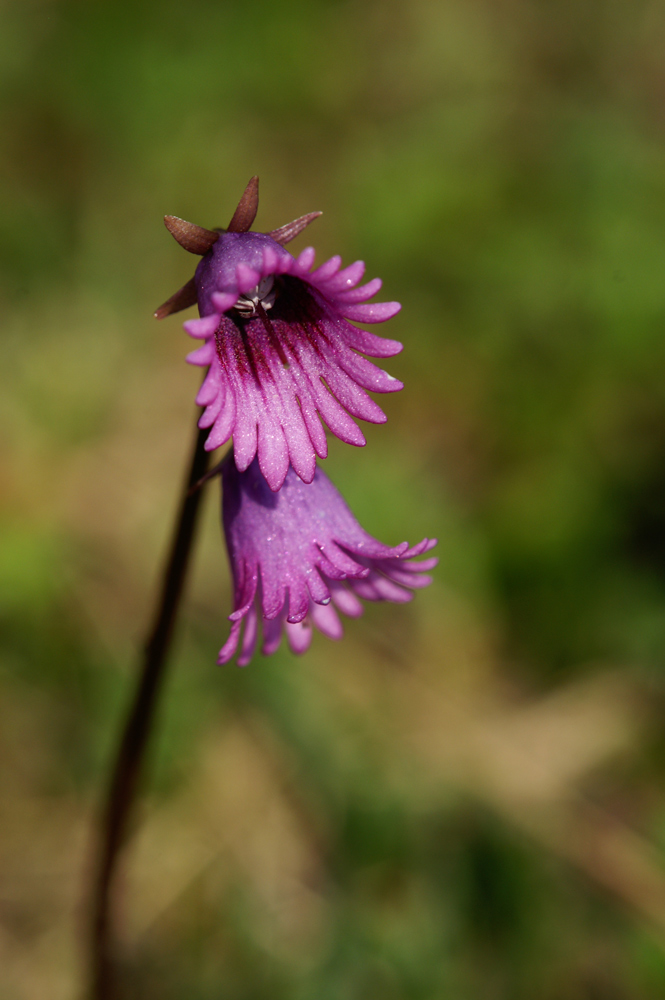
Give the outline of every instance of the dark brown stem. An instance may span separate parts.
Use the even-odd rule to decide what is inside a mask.
[[[118,863],[127,833],[155,711],[178,608],[188,567],[202,490],[191,491],[191,487],[204,476],[209,459],[203,447],[208,430],[199,430],[197,436],[154,620],[145,648],[142,670],[120,741],[112,772],[101,822],[101,832],[92,903],[91,976],[91,1000],[120,1000],[119,985],[115,959],[116,946],[113,922],[113,886]]]

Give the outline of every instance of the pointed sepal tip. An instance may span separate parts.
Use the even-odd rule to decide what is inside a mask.
[[[180,245],[189,252],[201,256],[208,252],[220,236],[219,232],[206,229],[175,216],[168,215],[163,218],[165,226]]]

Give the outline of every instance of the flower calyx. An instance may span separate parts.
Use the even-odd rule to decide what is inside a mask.
[[[187,251],[198,256],[205,256],[212,248],[222,233],[247,233],[255,221],[259,202],[259,178],[255,175],[249,181],[227,228],[208,229],[174,216],[168,215],[164,217],[165,226],[177,242]],[[193,278],[157,309],[153,315],[159,320],[197,303],[196,291]],[[294,239],[313,221],[320,216],[322,212],[311,212],[265,234],[282,246]],[[274,292],[271,299],[271,289],[261,290],[257,288],[249,295],[242,298],[236,307],[242,316],[256,315],[256,305],[259,301],[265,310],[271,308],[274,302]]]

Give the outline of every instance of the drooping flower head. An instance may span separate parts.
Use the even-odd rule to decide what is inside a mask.
[[[394,548],[381,544],[360,526],[340,493],[320,469],[316,469],[312,482],[307,484],[290,468],[280,491],[272,492],[255,458],[244,472],[239,472],[230,454],[222,465],[223,522],[234,582],[234,609],[230,636],[220,652],[218,662],[229,662],[240,645],[238,665],[245,666],[252,657],[262,624],[262,652],[267,655],[277,650],[284,630],[291,649],[297,653],[305,652],[311,641],[313,625],[330,638],[342,638],[342,628],[337,611],[356,618],[364,611],[360,600],[406,602],[412,599],[412,590],[428,585],[432,579],[425,574],[438,563],[434,556],[416,563],[413,558],[431,550],[437,541],[425,539],[411,548],[406,541]]]
[[[205,448],[212,451],[233,436],[235,460],[238,470],[247,470],[257,453],[260,469],[273,492],[282,488],[290,464],[304,483],[313,482],[317,457],[326,458],[327,444],[321,418],[334,434],[351,445],[365,445],[365,439],[353,416],[374,423],[384,423],[386,415],[366,391],[391,392],[401,389],[402,384],[362,356],[389,357],[401,352],[402,345],[360,329],[348,321],[377,324],[399,312],[399,302],[368,303],[381,287],[380,278],[358,286],[366,268],[361,260],[343,269],[338,255],[312,271],[315,253],[310,246],[295,258],[283,247],[321,213],[312,213],[269,233],[249,232],[258,208],[258,178],[252,178],[227,230],[210,231],[167,215],[165,222],[174,236],[187,250],[203,256],[192,279],[155,313],[160,318],[198,302],[200,318],[184,323],[188,333],[204,343],[187,357],[190,363],[209,368],[196,400],[205,409],[199,426],[211,428]]]

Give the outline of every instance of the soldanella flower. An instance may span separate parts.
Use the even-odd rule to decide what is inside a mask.
[[[164,222],[181,245],[202,258],[192,279],[155,312],[158,319],[198,303],[200,318],[184,323],[188,333],[204,342],[187,360],[208,369],[196,401],[205,408],[198,427],[209,430],[205,447],[209,452],[233,437],[233,448],[215,468],[207,473],[202,433],[198,432],[154,624],[149,633],[137,690],[121,737],[108,788],[92,900],[91,970],[95,997],[114,993],[118,974],[113,957],[117,946],[112,906],[116,868],[127,829],[165,665],[189,559],[203,482],[221,472],[223,521],[234,584],[234,605],[229,636],[217,659],[224,664],[238,652],[238,666],[249,663],[260,638],[263,654],[275,653],[285,632],[291,649],[298,654],[308,649],[314,626],[331,639],[342,638],[339,611],[352,618],[363,614],[362,600],[407,602],[417,588],[428,586],[436,557],[417,558],[431,550],[437,541],[424,539],[418,545],[385,546],[362,528],[336,488],[315,464],[327,451],[323,421],[336,436],[358,446],[366,442],[353,417],[381,424],[386,417],[367,391],[393,392],[403,385],[362,356],[389,357],[399,352],[402,345],[357,328],[354,323],[378,323],[396,314],[399,303],[369,303],[381,286],[379,278],[359,286],[365,266],[359,261],[344,269],[336,256],[313,271],[314,251],[308,247],[296,259],[284,247],[320,213],[312,213],[269,233],[250,233],[258,206],[258,179],[252,178],[226,230],[210,231],[168,215]]]
[[[271,655],[279,646],[283,631],[293,652],[303,653],[311,643],[313,625],[331,639],[341,638],[343,629],[337,611],[358,618],[364,610],[360,600],[406,602],[412,599],[412,590],[429,585],[431,578],[425,574],[437,564],[435,556],[417,562],[413,559],[431,550],[437,541],[425,539],[411,548],[406,541],[392,548],[377,541],[360,526],[340,493],[319,468],[308,485],[290,468],[280,491],[272,492],[255,458],[245,471],[239,472],[230,453],[222,466],[223,522],[234,582],[234,608],[230,636],[218,655],[220,664],[230,660],[239,648],[238,665],[245,666],[250,660],[262,631],[262,653]]]
[[[403,384],[361,355],[386,358],[401,352],[401,344],[358,328],[354,323],[372,324],[388,320],[401,309],[398,302],[369,303],[382,286],[379,277],[359,286],[366,267],[360,260],[345,268],[337,255],[312,271],[316,251],[309,247],[294,258],[284,246],[321,213],[312,213],[269,233],[249,232],[258,208],[258,181],[251,180],[227,230],[211,231],[169,216],[165,222],[176,239],[189,251],[203,256],[192,279],[155,313],[160,318],[198,302],[200,318],[185,322],[186,332],[204,343],[187,357],[190,363],[209,368],[196,401],[205,408],[199,426],[211,429],[205,447],[211,451],[233,437],[235,461],[240,472],[248,469],[255,456],[271,490],[280,490],[291,465],[304,484],[313,482],[317,457],[327,456],[326,436],[321,421],[341,440],[358,446],[365,445],[365,437],[353,418],[381,424],[387,417],[366,390],[382,393],[400,390]]]

